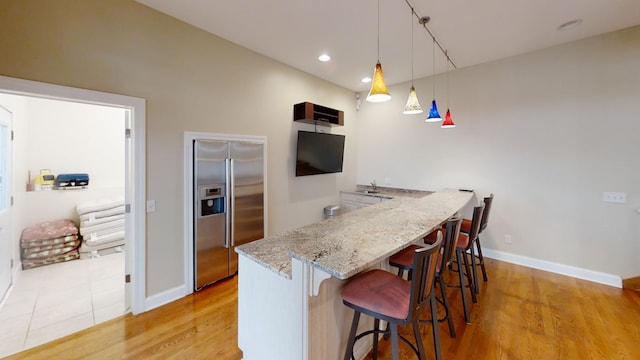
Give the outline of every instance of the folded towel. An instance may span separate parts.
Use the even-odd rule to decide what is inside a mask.
[[[125,205],[120,206],[105,210],[86,213],[86,214],[79,215],[80,221],[90,221],[116,215],[120,215],[125,214]]]
[[[80,231],[81,235],[85,236],[94,233],[98,233],[102,234],[117,231],[124,231],[125,226],[125,222],[126,221],[123,219],[112,221],[88,226],[80,227]]]
[[[120,214],[122,215],[117,215],[109,216],[98,218],[90,218],[87,220],[81,221],[80,226],[80,228],[96,225],[105,223],[113,221],[120,220],[125,218],[125,214]]]
[[[82,203],[77,205],[76,208],[78,215],[88,214],[86,213],[108,210],[120,206],[124,206],[124,200],[125,200],[123,196],[119,196],[114,198],[108,199],[103,199],[94,201],[90,201]]]
[[[125,237],[125,231],[117,231],[115,232],[107,233],[103,234],[93,233],[87,236],[84,236],[83,239],[84,243],[91,245],[96,245],[121,239],[124,241]]]

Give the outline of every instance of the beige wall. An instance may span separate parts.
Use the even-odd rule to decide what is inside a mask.
[[[640,275],[640,216],[635,210],[640,207],[640,169],[637,158],[640,152],[640,27],[625,30],[524,55],[455,71],[450,74],[450,99],[455,129],[440,129],[438,124],[426,124],[422,115],[407,116],[400,113],[410,85],[392,86],[393,100],[389,103],[371,105],[364,103],[359,114],[360,124],[358,131],[358,183],[365,183],[390,177],[394,186],[414,188],[437,189],[444,187],[475,188],[481,196],[494,192],[496,197],[488,231],[483,237],[484,247],[529,257],[624,277]],[[423,106],[429,106],[432,94],[432,78],[417,80],[415,86]],[[446,76],[437,76],[436,92],[442,116],[446,111]],[[627,204],[602,203],[603,191],[627,192]],[[512,235],[513,244],[505,245],[505,234]]]
[[[0,43],[0,74],[8,76],[145,98],[147,107],[147,198],[156,200],[156,212],[147,216],[147,297],[183,285],[183,165],[182,140],[184,131],[260,135],[268,137],[268,208],[270,233],[278,232],[321,219],[323,206],[338,202],[338,191],[355,185],[356,164],[355,113],[352,93],[230,43],[131,1],[125,0],[82,0],[59,2],[23,1],[4,1],[0,15],[0,31],[4,34]],[[345,111],[345,126],[330,131],[347,135],[344,173],[298,178],[293,177],[295,138],[297,129],[310,129],[309,125],[292,123],[292,105],[304,101],[310,101]]]

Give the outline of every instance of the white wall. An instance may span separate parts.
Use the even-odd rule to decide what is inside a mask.
[[[41,222],[65,218],[69,218],[78,221],[76,207],[79,203],[117,196],[124,196],[124,110],[105,107],[3,94],[0,93],[0,104],[12,112],[15,137],[13,145],[13,194],[14,198],[13,215],[13,252],[15,261],[20,260],[19,243],[22,230]],[[28,172],[31,171],[31,183],[42,168],[51,169],[54,174],[84,172],[90,175],[89,189],[73,190],[26,191]]]
[[[31,145],[27,160],[29,169],[33,177],[42,169],[50,169],[54,174],[69,173],[88,173],[90,177],[90,188],[123,187],[125,175],[124,159],[125,153],[124,131],[125,127],[125,109],[36,98],[28,98],[29,116],[27,135]]]
[[[480,197],[495,192],[495,199],[489,226],[483,238],[483,247],[624,277],[640,275],[640,255],[639,216],[634,210],[640,207],[640,169],[636,158],[640,152],[640,26],[524,55],[450,72],[450,102],[456,129],[440,129],[438,124],[424,123],[422,115],[401,115],[410,84],[390,87],[394,97],[390,103],[376,104],[364,103],[358,116],[358,183],[366,184],[376,178],[380,185],[385,177],[391,177],[393,186],[436,190],[445,187],[475,188]],[[417,92],[423,107],[427,107],[431,101],[432,78],[415,81]],[[436,78],[436,93],[442,115],[446,112],[446,78],[441,75]],[[603,203],[603,191],[626,192],[627,204]],[[513,245],[505,245],[505,234],[513,235]]]
[[[88,189],[35,191],[26,193],[25,202],[15,205],[25,209],[24,225],[29,226],[45,221],[66,218],[78,221],[76,206],[80,203],[118,196],[124,197],[125,183],[125,145],[124,140],[125,118],[124,109],[36,98],[27,98],[28,118],[17,118],[16,121],[25,121],[27,125],[26,133],[17,135],[28,139],[29,145],[26,152],[26,168],[31,172],[32,182],[41,169],[50,169],[55,176],[65,173],[88,173],[90,181]],[[28,173],[15,173],[17,179],[26,179]],[[17,190],[22,191],[23,186]]]

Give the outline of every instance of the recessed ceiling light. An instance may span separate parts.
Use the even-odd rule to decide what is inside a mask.
[[[318,59],[322,62],[326,62],[332,59],[331,58],[330,56],[326,54],[323,54],[318,57]]]
[[[562,24],[559,26],[558,26],[557,30],[562,31],[571,29],[581,24],[583,20],[581,19],[576,19]]]
[[[366,78],[362,78],[361,82],[364,83],[369,83],[373,80],[369,77],[364,77]]]

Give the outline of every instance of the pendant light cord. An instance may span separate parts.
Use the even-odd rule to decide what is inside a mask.
[[[447,71],[446,75],[447,91],[447,110],[449,110],[449,63],[447,60]],[[447,58],[448,60],[448,54],[446,49],[445,51],[445,55]]]
[[[377,23],[377,52],[378,64],[380,61],[380,50],[379,52],[380,46],[380,33],[379,29],[380,19],[380,0],[378,0],[377,5],[377,16],[378,14]]]
[[[414,77],[414,38],[413,23],[414,22],[410,21],[411,29],[411,72],[412,88],[414,85],[414,81],[413,83]],[[413,7],[411,7],[411,18],[413,19],[415,12]]]
[[[435,38],[433,38],[432,49],[432,62],[433,70],[432,74],[433,80],[432,85],[433,83],[433,98],[435,101],[435,82],[436,78],[435,67]]]

